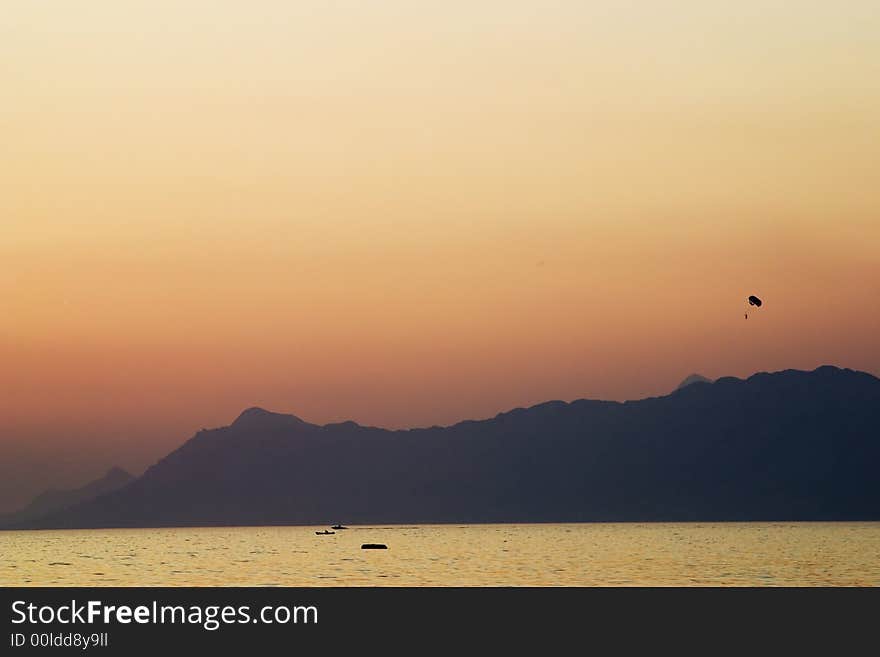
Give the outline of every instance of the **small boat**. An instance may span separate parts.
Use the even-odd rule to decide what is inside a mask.
[[[347,529],[347,527],[337,524],[338,525],[333,525],[331,528],[335,530],[342,530]]]
[[[373,543],[368,543],[366,544],[362,544],[361,549],[388,549],[387,545],[383,544]]]
[[[316,531],[315,534],[318,535],[331,535],[335,534],[335,532],[327,530],[322,530],[324,531]]]

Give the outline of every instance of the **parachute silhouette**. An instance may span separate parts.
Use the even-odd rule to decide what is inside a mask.
[[[756,308],[760,308],[763,304],[762,300],[758,297],[754,295],[750,295],[747,300],[749,305]],[[745,319],[748,319],[748,311],[745,314]]]

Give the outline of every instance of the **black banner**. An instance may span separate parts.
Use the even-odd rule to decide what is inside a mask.
[[[371,654],[424,652],[430,648],[454,649],[468,655],[475,641],[501,648],[580,646],[585,651],[600,649],[627,653],[668,649],[706,654],[733,647],[763,653],[772,647],[788,654],[796,647],[825,648],[837,655],[870,641],[879,600],[878,589],[610,588],[6,588],[2,590],[4,633],[0,655],[40,651],[77,651],[89,654],[176,654],[192,650],[252,651],[322,649],[336,654],[341,646]]]

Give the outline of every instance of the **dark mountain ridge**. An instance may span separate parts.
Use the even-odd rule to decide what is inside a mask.
[[[580,400],[571,402],[554,401],[501,413],[491,419],[461,422],[451,426],[393,431],[346,422],[321,426],[260,409],[248,409],[229,427],[201,431],[124,488],[26,524],[31,527],[102,527],[199,525],[320,524],[341,519],[348,523],[778,520],[880,520],[880,480],[875,474],[880,450],[880,379],[865,373],[825,366],[810,372],[790,370],[685,386],[666,396],[626,402]]]
[[[21,524],[44,516],[50,513],[61,511],[82,502],[91,500],[99,496],[122,487],[134,479],[132,475],[118,467],[113,467],[101,477],[78,488],[65,490],[51,489],[45,491],[34,498],[28,505],[17,511],[0,515],[0,528],[6,525]]]

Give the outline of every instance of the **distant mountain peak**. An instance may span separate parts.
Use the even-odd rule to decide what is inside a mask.
[[[695,383],[712,383],[712,380],[702,375],[697,373],[693,373],[685,378],[677,387],[676,390],[679,390],[685,387]]]
[[[254,406],[255,407],[250,407],[241,412],[236,421],[245,421],[250,418],[271,416],[276,414],[260,407]]]
[[[264,428],[272,426],[289,426],[293,425],[304,424],[304,421],[294,415],[277,413],[269,411],[259,407],[252,407],[243,411],[233,423],[231,426],[237,428]]]
[[[25,507],[15,512],[0,517],[0,526],[28,521],[51,512],[60,512],[79,503],[90,501],[104,494],[117,490],[135,479],[132,475],[118,466],[114,466],[99,478],[75,489],[63,489],[51,488],[38,495]]]

